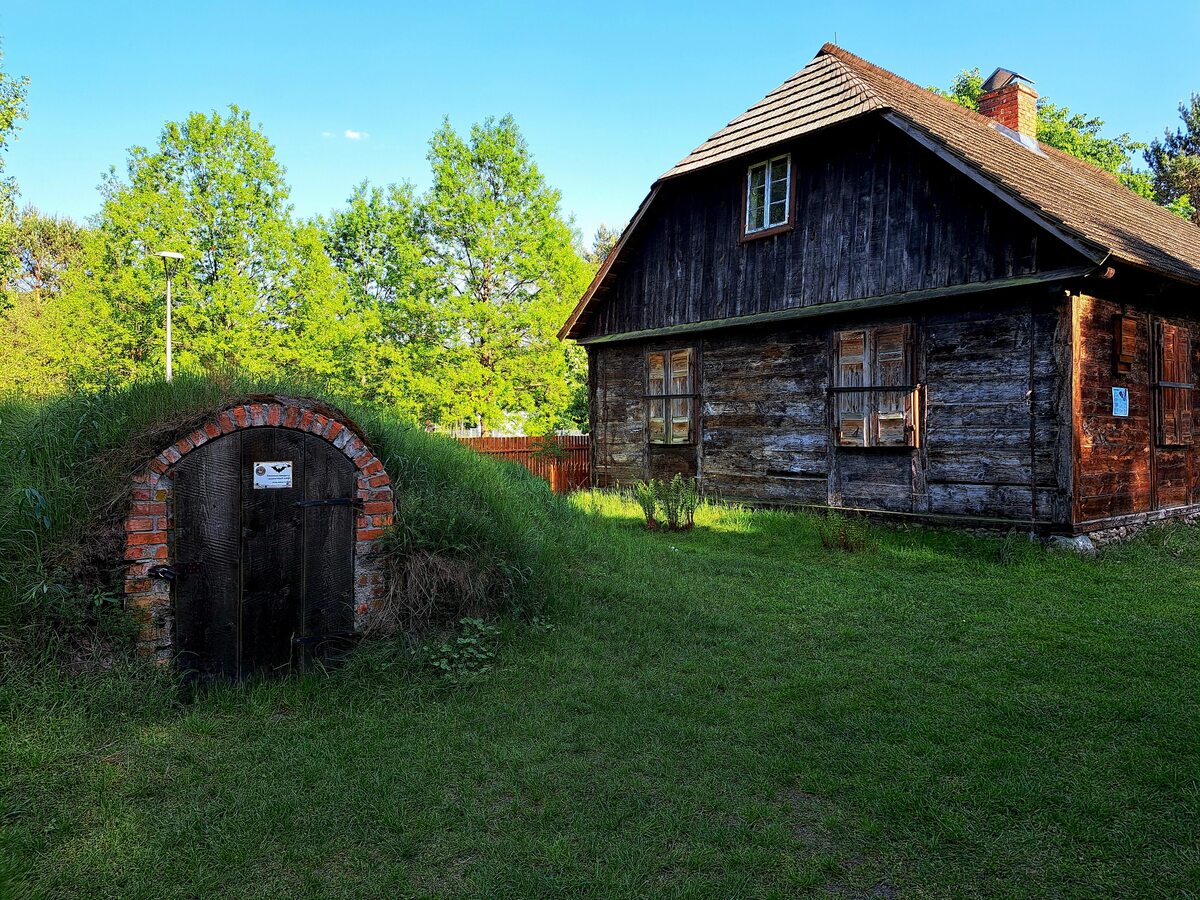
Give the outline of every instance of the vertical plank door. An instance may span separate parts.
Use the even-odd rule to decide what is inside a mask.
[[[344,656],[350,645],[354,625],[353,566],[355,515],[355,466],[345,455],[326,442],[306,435],[305,449],[304,516],[304,569],[303,580],[301,665],[307,667],[315,661],[332,662]]]
[[[242,580],[240,678],[285,672],[291,667],[293,640],[302,629],[299,614],[303,592],[304,511],[295,503],[304,497],[305,461],[304,434],[282,428],[258,428],[242,431]],[[289,461],[293,464],[291,488],[253,488],[254,464],[266,461]]]
[[[174,470],[174,593],[177,664],[182,671],[206,677],[238,678],[239,614],[241,586],[241,435],[236,433],[215,439],[182,459]]]

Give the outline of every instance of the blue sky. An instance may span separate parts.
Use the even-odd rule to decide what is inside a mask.
[[[1200,2],[1156,2],[1154,19],[1126,3],[847,3],[609,2],[584,5],[442,1],[429,4],[327,2],[67,3],[33,0],[0,6],[0,29],[9,72],[31,76],[30,115],[7,160],[26,201],[50,211],[82,218],[97,211],[99,176],[111,165],[123,166],[128,146],[154,143],[163,122],[237,102],[262,124],[286,167],[297,214],[308,216],[339,206],[357,181],[427,183],[426,142],[445,114],[461,129],[488,115],[514,114],[548,180],[562,191],[564,206],[587,236],[601,223],[624,224],[654,179],[702,140],[806,63],[827,39],[921,84],[945,84],[963,67],[1012,67],[1035,80],[1042,95],[1107,120],[1109,131],[1149,139],[1176,122],[1178,101],[1200,88],[1200,60],[1190,54],[1200,36]]]

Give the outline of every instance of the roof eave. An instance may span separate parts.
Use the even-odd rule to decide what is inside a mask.
[[[560,340],[578,338],[578,327],[582,324],[581,320],[595,294],[607,279],[621,252],[631,238],[659,190],[661,183],[661,179],[653,184],[650,190],[621,234],[618,240],[601,265],[589,286],[573,309],[566,322],[557,335]]]

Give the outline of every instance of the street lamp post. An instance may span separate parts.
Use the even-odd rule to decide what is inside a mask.
[[[162,259],[166,278],[166,381],[171,383],[172,377],[172,280],[173,274],[180,261],[184,258],[183,254],[171,251],[160,251],[154,255]]]

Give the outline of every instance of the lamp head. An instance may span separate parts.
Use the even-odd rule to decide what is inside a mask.
[[[184,258],[183,254],[175,251],[160,251],[152,255],[162,259],[165,274],[169,280],[175,270]]]

